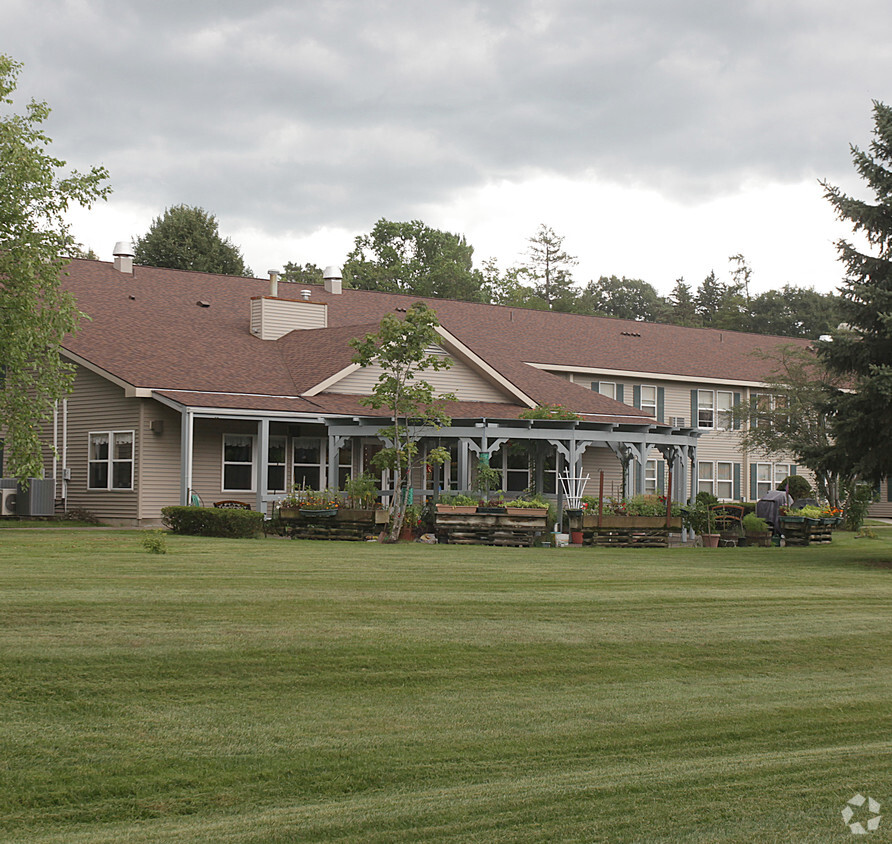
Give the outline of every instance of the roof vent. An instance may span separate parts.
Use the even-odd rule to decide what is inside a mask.
[[[133,275],[133,266],[134,250],[132,244],[128,241],[120,241],[115,244],[113,253],[114,257],[114,268],[121,273]]]
[[[327,292],[334,295],[340,295],[342,292],[342,274],[340,269],[334,266],[327,266],[323,272],[323,277],[324,287]]]
[[[278,297],[278,283],[280,272],[277,268],[268,270],[270,283],[269,294],[272,297]]]
[[[641,337],[641,334],[637,332],[624,331],[620,331],[621,335],[624,336],[637,337]]]
[[[309,301],[313,292],[309,289],[302,289],[300,292],[301,298],[305,301]]]

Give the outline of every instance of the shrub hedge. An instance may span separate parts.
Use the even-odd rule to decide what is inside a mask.
[[[263,513],[257,511],[187,506],[171,506],[162,508],[163,524],[175,533],[200,536],[234,538],[257,538],[263,534]]]

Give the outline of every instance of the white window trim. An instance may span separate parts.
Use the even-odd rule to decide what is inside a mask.
[[[697,390],[697,428],[701,430],[716,430],[716,402],[714,390],[702,390]],[[701,424],[700,417],[701,410],[709,410],[712,414],[712,422],[708,425]],[[710,406],[704,406],[702,400],[704,396],[708,396],[712,399]]]
[[[697,473],[697,486],[698,492],[701,491],[700,487],[700,483],[710,483],[712,488],[708,491],[720,501],[726,502],[731,501],[735,501],[734,494],[734,461],[730,460],[698,460]],[[708,479],[700,477],[700,465],[710,465],[712,468],[712,476]],[[730,478],[719,478],[718,465],[730,466]],[[727,496],[722,496],[718,494],[720,484],[730,485],[730,494]]]
[[[640,384],[640,391],[641,401],[640,399],[641,410],[649,411],[652,407],[652,411],[651,415],[656,418],[658,414],[659,394],[659,390],[656,385],[648,384]],[[649,389],[653,390],[653,403],[649,402],[645,403],[644,396],[644,389]]]
[[[598,385],[598,394],[603,395],[616,401],[617,391],[617,383],[610,381],[602,381],[596,382]],[[613,387],[613,395],[604,392],[602,387],[609,385]]]
[[[87,455],[87,491],[126,492],[134,491],[136,452],[136,434],[134,429],[121,429],[117,430],[101,430],[88,432]],[[127,460],[114,460],[114,436],[120,434],[129,434],[132,440],[131,458]],[[130,487],[113,487],[112,483],[114,475],[114,465],[116,463],[129,462],[131,467]],[[91,446],[92,436],[103,435],[108,436],[108,458],[103,461],[91,459]],[[107,487],[90,487],[91,464],[105,462],[108,466]]]
[[[734,391],[724,390],[716,390],[714,398],[714,416],[715,430],[724,431],[734,430]],[[727,395],[729,399],[727,411],[719,409],[719,402],[718,398],[720,394]],[[723,414],[727,414],[727,427],[722,421]]]
[[[222,435],[221,442],[221,491],[226,493],[243,494],[256,493],[257,481],[257,462],[256,435],[227,432]],[[248,437],[251,441],[251,485],[250,489],[229,489],[225,487],[225,467],[228,465],[237,465],[241,466],[249,464],[243,462],[225,461],[225,442],[227,437]]]

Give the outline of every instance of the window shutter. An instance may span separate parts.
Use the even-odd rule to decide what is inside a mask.
[[[698,398],[698,389],[691,389],[691,428],[699,428]]]
[[[735,392],[733,395],[733,404],[735,411],[738,411],[741,404],[741,393]],[[739,415],[735,412],[732,425],[732,430],[741,430],[741,421]]]
[[[758,500],[757,485],[757,468],[756,464],[750,464],[750,500],[754,501]]]
[[[797,475],[797,465],[791,463],[790,468],[790,475],[794,475],[793,476]]]
[[[595,381],[597,382],[591,382],[590,386],[591,390],[596,392],[600,392],[600,382]]]
[[[657,470],[656,480],[657,492],[661,495],[665,493],[665,461],[659,460],[656,463],[656,472]]]
[[[641,407],[641,385],[633,385],[633,407],[640,409]]]
[[[617,383],[616,386],[616,400],[620,402],[624,402],[624,385]]]
[[[742,497],[741,492],[741,463],[733,463],[733,495],[734,499],[739,501]]]
[[[892,477],[886,477],[887,491],[887,502],[892,502]],[[0,443],[0,449],[2,449],[2,443]]]
[[[661,387],[657,387],[657,419],[660,423],[665,421],[665,388]]]

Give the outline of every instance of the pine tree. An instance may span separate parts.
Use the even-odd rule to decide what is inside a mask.
[[[832,341],[820,343],[819,352],[829,367],[849,379],[851,390],[835,392],[831,399],[835,445],[828,457],[838,468],[851,470],[865,480],[876,482],[892,474],[892,301],[892,131],[892,108],[874,101],[874,137],[867,152],[854,146],[851,150],[855,168],[873,194],[873,202],[857,199],[824,182],[825,194],[841,220],[850,221],[854,231],[865,238],[867,246],[863,252],[846,239],[836,244],[847,274],[841,289],[841,310],[845,321],[832,335]]]
[[[570,268],[578,263],[577,258],[568,254],[563,248],[564,237],[556,234],[553,229],[541,223],[537,233],[528,239],[529,246],[527,268],[532,278],[537,281],[536,292],[547,304],[550,309],[559,301],[566,303],[573,301],[576,297]],[[566,310],[571,308],[560,308]]]

